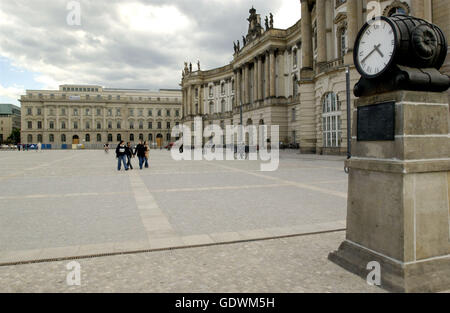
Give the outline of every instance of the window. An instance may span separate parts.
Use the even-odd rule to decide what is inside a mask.
[[[42,122],[40,121],[37,122],[37,127],[38,129],[42,129]]]
[[[341,114],[339,104],[336,97],[335,93],[329,93],[324,97],[322,106],[323,108],[322,120],[323,140],[323,147],[340,147],[341,139]]]
[[[157,116],[162,116],[162,111],[160,110],[157,111]]]
[[[112,142],[113,141],[113,137],[112,134],[108,134],[108,142]]]
[[[167,129],[170,129],[171,127],[171,123],[169,122],[167,122]]]
[[[134,123],[132,120],[129,125],[131,126],[128,128],[133,129],[134,129]]]
[[[221,83],[221,95],[225,95],[225,84],[223,83]]]
[[[66,114],[66,110],[67,109],[63,108],[61,110],[61,115],[65,116]]]
[[[112,122],[110,121],[108,121],[108,129],[112,129]]]
[[[121,110],[120,109],[116,109],[116,116],[121,116]]]
[[[169,132],[166,136],[166,139],[169,143],[171,139],[171,135]]]
[[[118,129],[121,129],[121,123],[119,120],[116,125],[117,130]]]
[[[298,62],[297,49],[293,49],[292,55],[293,61],[293,67],[296,68],[298,64]]]
[[[120,97],[120,95],[117,95],[116,99],[118,100],[122,99]]]
[[[293,78],[293,97],[299,96],[298,95],[298,80],[296,75],[294,75]]]
[[[101,129],[101,123],[99,122],[97,122],[97,129]]]
[[[235,90],[235,81],[233,80],[231,81],[232,85],[232,92],[236,91]]]
[[[49,142],[54,142],[54,136],[55,135],[51,134],[49,136]]]
[[[50,109],[49,111],[49,115],[52,116],[54,116],[54,109]]]
[[[213,87],[211,86],[209,86],[209,97],[212,98],[213,96]]]
[[[130,140],[130,141],[134,141],[134,134],[130,134],[130,138],[129,136]]]
[[[143,121],[139,121],[139,129],[143,130],[141,129],[143,129],[143,125],[144,125]]]
[[[148,122],[148,129],[152,129],[152,122]]]
[[[27,115],[32,115],[32,108],[27,108]]]
[[[37,115],[41,115],[42,113],[42,112],[41,108],[38,108],[37,111]]]
[[[77,129],[78,129],[78,122],[74,122],[73,126],[74,124],[74,127],[72,128]]]
[[[116,139],[119,143],[122,139],[121,134],[117,134]]]
[[[160,122],[157,123],[157,128],[160,129],[162,128],[162,123]]]
[[[209,104],[209,113],[212,114],[214,113],[214,103],[211,101]]]
[[[133,109],[129,109],[129,116],[134,116],[134,110]]]
[[[340,52],[340,57],[344,57],[347,52],[347,30],[344,28],[343,28],[340,33],[339,36],[339,41],[340,49],[339,54]]]
[[[85,135],[85,140],[86,142],[90,142],[90,135],[88,134]]]
[[[198,115],[199,113],[199,106],[197,102],[195,105],[195,114]]]
[[[148,137],[149,142],[152,142],[153,140],[153,135],[151,134],[149,134]]]
[[[90,129],[90,123],[88,122],[86,122],[85,127],[86,125],[85,129]]]
[[[100,116],[101,114],[101,109],[99,108],[97,108],[96,113],[97,116]]]
[[[61,129],[66,129],[66,123],[67,122],[63,121],[61,123]]]
[[[195,98],[198,98],[199,92],[198,88],[195,88]]]
[[[144,140],[144,135],[143,134],[139,134],[139,140]]]
[[[224,98],[221,102],[221,112],[225,112],[225,103],[226,105]]]
[[[74,108],[76,109],[73,109],[73,112],[74,116],[78,116],[78,109]]]
[[[176,110],[175,112],[175,116],[178,117],[179,117],[179,110]]]
[[[54,129],[54,122],[52,121],[49,122],[49,127],[50,129]]]
[[[27,138],[28,143],[32,143],[33,139],[33,136],[32,135],[28,135]]]
[[[152,116],[152,110],[150,110],[152,109],[148,110],[148,116]]]
[[[66,142],[66,136],[67,135],[63,134],[61,136],[61,142]]]
[[[108,111],[108,116],[112,116],[112,109],[108,109],[108,110],[107,113]]]
[[[32,129],[32,121],[28,121],[27,123],[28,129]]]
[[[101,142],[102,141],[102,137],[101,134],[97,134],[97,142]]]
[[[171,116],[171,112],[170,109],[167,109],[166,112],[166,116],[170,117]]]
[[[138,116],[143,116],[143,109],[139,109],[138,114]]]
[[[38,143],[42,143],[43,140],[41,139],[43,138],[41,134],[39,134],[38,133],[37,138]]]

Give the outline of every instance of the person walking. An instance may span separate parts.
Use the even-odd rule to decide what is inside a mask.
[[[149,155],[150,149],[148,144],[146,140],[144,143],[145,153],[145,168],[149,168],[148,159],[149,161]]]
[[[145,147],[142,142],[143,141],[139,141],[139,144],[136,146],[135,153],[133,154],[137,155],[139,162],[139,166],[142,171],[142,168],[145,161]]]
[[[35,151],[40,152],[41,152],[42,146],[41,142],[38,142],[37,146],[37,150]]]
[[[127,145],[125,150],[127,158],[127,165],[129,169],[133,170],[133,167],[131,163],[131,160],[134,155],[133,153],[133,149],[130,142],[127,142]]]
[[[127,170],[128,172],[128,168],[126,160],[126,147],[124,141],[120,141],[120,142],[116,149],[116,157],[118,160],[118,169],[120,172],[121,168],[121,164],[123,163],[126,172]]]

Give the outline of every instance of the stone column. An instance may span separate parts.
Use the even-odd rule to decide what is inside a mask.
[[[199,110],[199,114],[201,115],[205,114],[202,112],[204,112],[203,101],[203,84],[199,86],[199,93],[198,100]]]
[[[258,99],[259,88],[258,83],[259,72],[258,69],[258,59],[259,58],[255,57],[254,62],[254,68],[253,87],[253,102],[256,102]]]
[[[334,55],[335,40],[334,39],[333,32],[334,7],[332,1],[333,0],[326,0],[326,15],[325,13],[326,19],[325,17],[326,23],[326,31],[327,53],[327,61],[329,61],[335,58]]]
[[[267,51],[265,57],[264,70],[265,68],[264,73],[265,79],[264,98],[268,98],[269,96],[270,83],[269,78],[269,55]]]
[[[186,116],[189,116],[191,113],[191,109],[190,111],[191,105],[191,86],[188,86],[187,89],[187,103]]]
[[[262,92],[263,88],[262,83],[263,79],[262,78],[262,57],[260,54],[257,58],[257,64],[258,74],[257,81],[258,89],[257,100],[263,100],[264,96]]]
[[[308,0],[301,0],[301,11],[302,15],[301,22],[302,49],[302,69],[307,70],[312,70],[313,66],[312,30],[311,17],[311,13],[309,9]]]
[[[436,292],[450,289],[450,219],[449,215],[450,157],[448,96],[447,92],[438,93],[407,91],[396,91],[359,98],[355,105],[363,114],[358,117],[357,110],[353,114],[353,122],[352,158],[345,162],[349,169],[347,224],[346,238],[337,251],[329,255],[329,259],[365,279],[368,273],[367,267],[370,262],[378,262],[381,273],[380,278],[381,287],[396,292]],[[379,129],[392,127],[395,137],[391,140],[365,141],[361,134],[376,135],[366,126],[379,124]],[[393,121],[387,123],[377,119],[377,114],[368,110],[384,110],[383,119]],[[362,120],[363,133],[358,134],[358,118]],[[375,109],[373,103],[383,103],[384,108]],[[370,139],[381,139],[378,134]]]
[[[347,0],[347,21],[348,25],[347,32],[348,46],[348,50],[344,60],[345,64],[353,64],[353,51],[354,45],[358,31],[358,23],[357,0]]]
[[[412,15],[418,18],[424,18],[424,0],[411,0],[411,10]]]
[[[327,61],[326,35],[326,30],[325,7],[325,0],[317,0],[316,4],[317,26],[317,46],[318,44],[317,53],[317,63],[323,63]]]
[[[250,65],[246,64],[244,66],[244,91],[244,99],[243,103],[247,105],[250,101],[250,97],[249,82],[249,66]]]
[[[275,82],[276,78],[275,65],[276,65],[275,58],[275,50],[271,49],[269,53],[270,65],[270,91],[269,96],[271,97],[275,97]]]
[[[237,107],[239,107],[242,99],[241,92],[241,70],[239,67],[236,71],[236,82],[235,86],[236,90],[236,95],[235,100],[236,98],[235,105]]]

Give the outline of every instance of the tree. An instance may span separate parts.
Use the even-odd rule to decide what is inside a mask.
[[[16,144],[20,142],[20,129],[14,128],[11,134],[8,138],[7,140],[11,143],[12,143]]]

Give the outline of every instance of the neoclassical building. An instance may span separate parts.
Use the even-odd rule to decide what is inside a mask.
[[[200,116],[204,121],[203,125],[216,124],[223,126],[233,124],[240,124],[241,110],[243,125],[280,125],[280,141],[286,143],[298,143],[303,153],[343,154],[347,151],[346,72],[349,68],[352,88],[359,79],[359,75],[353,64],[353,44],[359,30],[367,19],[374,15],[410,14],[423,18],[440,26],[446,34],[450,34],[450,1],[446,0],[370,0],[300,0],[302,19],[286,30],[273,28],[273,17],[265,18],[264,22],[253,7],[250,11],[248,33],[234,45],[234,53],[232,62],[224,67],[203,71],[199,67],[196,71],[186,64],[182,74],[183,122],[192,127],[194,118]],[[447,62],[444,71],[450,72]],[[351,92],[353,104],[353,90]]]
[[[157,146],[164,145],[171,141],[171,133],[172,127],[181,123],[182,114],[181,99],[181,91],[164,89],[157,92],[140,89],[116,89],[93,85],[61,85],[58,90],[28,90],[20,99],[22,111],[21,121],[22,125],[21,138],[22,143],[42,143],[57,148],[72,147],[72,144],[83,144],[88,148],[100,148],[106,143],[115,144],[121,140],[133,142],[140,140],[145,140]]]

